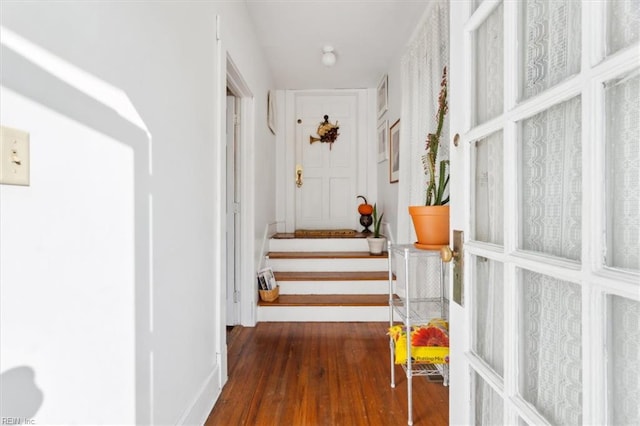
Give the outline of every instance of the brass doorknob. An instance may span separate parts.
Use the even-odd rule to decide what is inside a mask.
[[[451,261],[453,259],[457,260],[458,256],[458,252],[450,250],[452,249],[448,246],[448,245],[446,246],[441,247],[440,252],[440,256],[443,262],[447,263]]]
[[[302,176],[303,172],[302,167],[299,165],[297,165],[296,168],[296,178],[295,182],[297,187],[300,188],[303,184]]]

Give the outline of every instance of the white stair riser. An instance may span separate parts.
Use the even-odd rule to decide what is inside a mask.
[[[323,239],[270,239],[270,251],[295,252],[320,252],[343,251],[369,251],[368,244],[365,238]]]
[[[279,281],[278,284],[280,288],[280,294],[376,294],[389,294],[388,281],[373,281],[351,280],[349,281]]]
[[[267,266],[271,266],[274,271],[307,272],[322,272],[327,271],[342,272],[353,271],[351,272],[364,271],[386,271],[388,267],[388,263],[387,258],[379,258],[334,259],[267,259]]]
[[[258,306],[257,319],[260,322],[370,322],[389,322],[389,307],[383,306],[362,306],[311,306],[307,307],[297,306],[283,306],[279,307],[271,306]]]

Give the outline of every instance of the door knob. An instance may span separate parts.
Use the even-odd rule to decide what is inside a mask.
[[[302,176],[303,172],[302,167],[299,165],[297,165],[296,168],[296,185],[299,189],[303,184]]]
[[[453,259],[457,261],[459,256],[459,253],[455,251],[451,250],[452,249],[448,246],[442,246],[440,250],[440,256],[443,262],[447,263],[451,261]]]

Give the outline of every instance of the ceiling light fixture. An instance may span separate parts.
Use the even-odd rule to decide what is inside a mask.
[[[336,56],[334,52],[333,54],[334,49],[331,45],[327,45],[323,47],[322,63],[326,66],[329,67],[333,66],[336,62]]]

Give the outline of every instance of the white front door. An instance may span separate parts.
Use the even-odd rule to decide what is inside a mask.
[[[358,165],[358,96],[352,92],[341,94],[333,93],[328,94],[298,93],[295,99],[296,126],[295,131],[296,157],[296,167],[301,166],[301,185],[295,189],[295,229],[338,229],[342,228],[355,229],[358,224],[356,184]],[[326,114],[330,123],[339,122],[339,136],[333,144],[317,141],[310,144],[310,136],[316,137],[319,124],[323,121]]]
[[[640,424],[640,381],[640,346],[639,149],[640,49],[637,23],[640,18],[640,1],[580,2],[573,0],[451,2],[450,135],[460,134],[458,147],[451,146],[451,226],[465,232],[463,304],[451,303],[451,359],[450,424]]]

